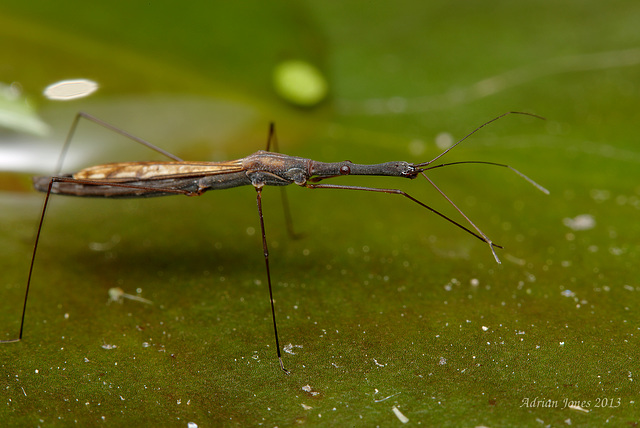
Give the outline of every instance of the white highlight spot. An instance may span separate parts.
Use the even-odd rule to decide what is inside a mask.
[[[441,150],[444,150],[450,147],[454,144],[454,140],[452,135],[446,132],[442,132],[438,134],[437,134],[435,138],[435,143],[437,147]]]
[[[119,235],[113,235],[108,241],[104,242],[90,242],[88,245],[90,250],[98,252],[102,252],[107,251],[112,249],[120,242],[121,238]]]
[[[85,97],[90,95],[97,90],[99,86],[96,82],[86,79],[74,79],[72,80],[63,80],[47,86],[43,92],[44,96],[52,100],[66,101]]]
[[[425,142],[419,139],[415,139],[410,142],[408,146],[409,153],[413,156],[419,156],[423,154],[426,150],[426,146]]]
[[[582,214],[572,218],[563,218],[563,224],[571,229],[575,231],[582,230],[588,230],[594,228],[596,223],[594,217],[588,214]]]

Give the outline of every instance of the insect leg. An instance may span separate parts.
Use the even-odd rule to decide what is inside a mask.
[[[43,205],[42,211],[37,230],[29,269],[24,300],[18,337],[14,339],[0,340],[0,343],[11,343],[20,341],[23,336],[24,324],[28,297],[34,265],[39,240],[46,210],[51,192],[51,190],[53,183],[51,179]]]
[[[257,195],[257,204],[262,236],[263,249],[265,261],[269,294],[272,316],[275,338],[277,354],[281,368],[285,374],[289,374],[289,371],[284,367],[282,359],[277,328],[275,312],[275,308],[273,296],[271,279],[269,261],[269,256],[266,237],[263,215],[262,208],[262,187],[256,187]]]
[[[463,216],[479,233],[474,232],[461,224],[424,203],[412,196],[401,190],[397,189],[376,188],[357,186],[351,186],[328,184],[314,184],[306,183],[305,187],[314,189],[317,188],[324,188],[348,190],[358,190],[401,195],[407,198],[430,211],[439,216],[472,235],[489,245],[493,255],[497,262],[501,263],[495,252],[495,248],[502,248],[501,246],[494,243],[478,228],[470,221],[466,215],[462,214]],[[462,213],[455,204],[453,205],[458,211]],[[449,198],[445,198],[451,203],[454,204]]]
[[[287,195],[286,189],[283,185],[282,187],[280,187],[283,209],[285,220],[286,227],[288,234],[292,239],[296,239],[300,238],[302,234],[295,232],[293,225],[292,217],[291,213],[290,206]],[[277,154],[279,151],[277,139],[277,135],[275,130],[275,126],[274,122],[270,122],[266,151],[270,151],[270,148],[273,142],[273,149]]]
[[[54,171],[54,175],[59,175],[62,169],[63,164],[68,148],[77,128],[80,119],[83,118],[123,136],[131,140],[141,144],[155,151],[176,161],[182,161],[182,159],[159,147],[147,141],[133,135],[96,117],[84,112],[78,112],[75,117],[66,138],[60,155]]]
[[[85,180],[79,180],[71,178],[61,177],[52,177],[49,183],[44,201],[40,219],[36,233],[28,275],[22,312],[19,333],[17,338],[5,340],[0,340],[0,343],[11,343],[20,341],[23,336],[28,297],[33,273],[37,251],[46,212],[48,206],[54,183],[59,182],[66,182],[77,183],[86,185],[103,186],[107,185],[111,186],[138,189],[150,191],[158,191],[158,188],[120,183],[114,183],[101,181]],[[199,193],[191,192],[181,189],[163,188],[162,191],[166,193],[184,194],[190,196],[200,195]]]
[[[433,187],[449,202],[468,223],[475,229],[485,242],[489,244],[494,257],[497,263],[500,264],[501,262],[496,253],[494,249],[494,244],[473,222],[448,196],[422,171],[421,175],[426,178]]]

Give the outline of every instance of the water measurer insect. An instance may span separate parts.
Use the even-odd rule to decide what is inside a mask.
[[[463,163],[478,163],[508,168],[544,192],[548,191],[515,169],[505,164],[482,161],[470,161],[433,164],[460,143],[483,127],[509,114],[523,114],[539,117],[528,113],[508,112],[481,125],[430,161],[419,163],[396,161],[370,165],[354,163],[350,161],[334,162],[323,162],[269,151],[271,144],[276,144],[273,124],[270,128],[266,151],[259,151],[244,158],[222,162],[200,162],[186,161],[116,127],[85,113],[79,113],[74,120],[64,145],[54,177],[34,177],[34,188],[46,193],[35,239],[28,276],[18,337],[0,342],[18,342],[23,336],[28,295],[40,237],[48,203],[52,194],[86,197],[117,198],[137,198],[173,195],[198,196],[208,191],[250,185],[255,188],[259,221],[262,234],[262,242],[277,355],[281,369],[288,374],[283,364],[277,328],[268,250],[262,207],[262,191],[265,186],[284,186],[292,184],[312,189],[332,189],[365,191],[400,195],[419,205],[479,239],[488,245],[496,261],[501,263],[494,248],[502,248],[490,239],[446,196],[426,174],[428,170]],[[111,163],[86,168],[73,174],[58,174],[80,118],[86,119],[124,136],[168,157],[172,161],[132,162]],[[467,226],[439,212],[428,205],[399,189],[327,184],[320,181],[336,177],[350,175],[385,176],[413,179],[421,175],[452,205],[463,218]]]

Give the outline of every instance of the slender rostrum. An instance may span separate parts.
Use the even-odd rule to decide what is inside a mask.
[[[34,177],[34,188],[46,194],[36,235],[28,277],[18,338],[2,342],[14,342],[22,339],[28,294],[44,218],[51,194],[86,197],[119,198],[144,198],[180,194],[188,196],[198,196],[208,191],[248,185],[252,185],[257,193],[257,204],[262,240],[277,355],[282,370],[287,373],[282,360],[277,327],[266,234],[262,208],[262,191],[265,186],[284,186],[292,184],[312,189],[333,189],[365,191],[401,195],[444,219],[488,244],[496,262],[501,263],[494,248],[502,248],[487,237],[425,173],[429,170],[464,163],[478,163],[504,167],[512,170],[545,193],[549,192],[520,172],[505,164],[481,161],[454,162],[434,165],[436,161],[478,130],[508,114],[523,114],[539,117],[531,114],[519,112],[508,112],[481,125],[449,148],[428,162],[414,163],[395,161],[371,165],[359,164],[348,161],[336,162],[323,162],[269,151],[271,144],[278,144],[271,124],[266,151],[259,151],[241,159],[223,162],[199,162],[185,161],[143,140],[86,113],[80,113],[76,116],[64,145],[55,176],[48,177]],[[83,169],[73,174],[58,174],[80,118],[89,120],[141,144],[168,157],[173,160],[158,162],[123,162],[98,165]],[[459,212],[467,226],[439,212],[428,205],[399,189],[328,184],[320,182],[335,177],[348,175],[383,176],[413,179],[421,175]],[[290,219],[288,206],[285,202],[285,216]]]

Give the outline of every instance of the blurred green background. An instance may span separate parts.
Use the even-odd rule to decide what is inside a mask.
[[[546,116],[546,121],[513,115],[487,126],[446,156],[446,161],[481,160],[511,164],[551,190],[547,197],[507,170],[473,164],[435,170],[429,176],[496,242],[505,246],[496,265],[487,246],[402,197],[362,192],[289,188],[295,230],[304,236],[294,241],[287,236],[278,190],[266,189],[264,203],[280,335],[290,376],[282,375],[275,355],[254,191],[251,187],[208,193],[202,197],[115,201],[54,197],[47,215],[34,274],[23,342],[0,345],[0,371],[4,401],[0,413],[4,426],[137,425],[183,426],[258,425],[395,426],[405,422],[430,426],[635,426],[640,418],[638,388],[640,151],[637,145],[640,114],[640,3],[632,1],[447,2],[406,0],[391,2],[246,1],[242,2],[10,1],[0,3],[0,80],[4,85],[0,113],[1,337],[16,337],[32,244],[43,196],[30,189],[31,174],[50,174],[75,112],[84,110],[190,160],[223,160],[243,157],[265,146],[268,122],[276,121],[281,151],[318,160],[375,163],[391,160],[426,161],[442,151],[435,142],[457,140],[484,122],[513,109]],[[70,149],[65,170],[111,161],[158,159],[155,154],[94,125],[83,122]],[[273,80],[274,67],[289,59],[305,60],[322,71],[330,87],[327,99],[313,107],[298,108],[276,95]],[[455,211],[423,180],[343,177],[334,183],[400,188],[457,219]],[[47,100],[41,93],[48,84],[71,77],[93,79],[101,88],[88,98],[64,102]],[[152,305],[133,300],[107,304],[112,286],[153,301]]]

